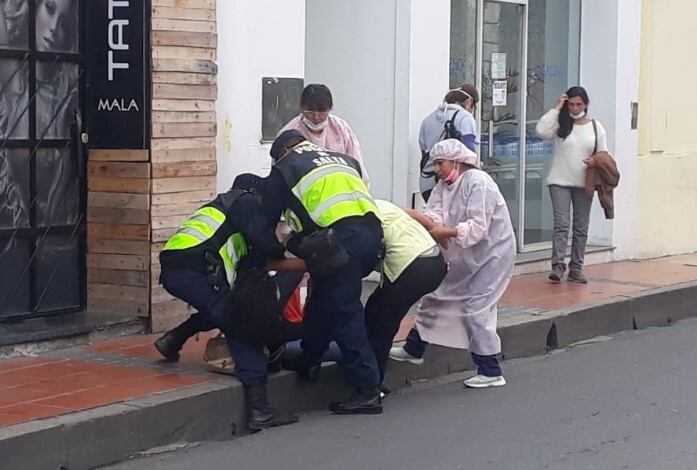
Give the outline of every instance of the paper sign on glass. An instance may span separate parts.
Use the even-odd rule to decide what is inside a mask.
[[[497,81],[493,82],[492,101],[492,106],[507,106],[507,81],[503,80],[504,81]]]
[[[491,79],[495,80],[507,79],[506,72],[506,53],[492,53],[491,60]]]

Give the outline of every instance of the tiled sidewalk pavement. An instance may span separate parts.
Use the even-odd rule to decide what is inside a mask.
[[[159,356],[152,346],[155,335],[136,336],[97,342],[91,345],[56,351],[35,357],[0,360],[0,427],[106,405],[156,393],[179,389],[205,382],[233,380],[228,377],[206,372],[202,357],[203,349],[210,333],[188,342],[178,364],[159,363]],[[590,280],[590,285],[563,283],[556,285],[546,282],[546,274],[532,274],[516,276],[503,298],[499,313],[502,318],[526,314],[537,314],[615,298],[653,289],[697,280],[697,255],[637,262],[626,262],[589,266],[585,271]],[[406,318],[396,339],[403,339],[413,323],[413,318]]]
[[[0,426],[4,426],[120,402],[150,394],[181,388],[213,380],[219,380],[220,376],[208,373],[201,358],[208,335],[202,335],[198,340],[192,339],[186,345],[179,364],[168,364],[159,361],[159,356],[151,343],[158,335],[141,335],[98,342],[92,345],[56,351],[36,357],[0,360]]]

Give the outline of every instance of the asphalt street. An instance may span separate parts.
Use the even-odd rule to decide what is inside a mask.
[[[465,390],[460,381],[468,374],[452,375],[438,381],[423,383],[385,399],[385,414],[378,416],[331,416],[327,411],[302,415],[300,423],[227,442],[204,443],[170,452],[134,459],[109,468],[113,470],[175,470],[182,469],[225,470],[390,469],[414,470],[441,469],[565,469],[697,469],[697,321],[687,321],[665,328],[628,332],[583,343],[545,356],[504,362],[507,387],[484,390]]]

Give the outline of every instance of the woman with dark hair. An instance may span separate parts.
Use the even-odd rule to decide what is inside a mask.
[[[345,120],[331,113],[333,106],[333,98],[330,90],[325,84],[310,84],[305,87],[301,95],[300,103],[301,113],[290,121],[279,131],[279,135],[285,131],[293,129],[298,130],[307,140],[328,150],[350,156],[359,162],[363,181],[369,186],[369,177],[364,164],[358,138]]]
[[[588,233],[588,228],[593,196],[588,196],[585,191],[585,179],[590,157],[596,152],[607,151],[607,143],[606,132],[600,122],[590,119],[587,115],[589,100],[586,90],[579,86],[574,86],[561,95],[554,108],[541,117],[537,125],[537,132],[542,138],[554,140],[554,153],[552,165],[547,181],[550,191],[554,214],[554,225],[553,248],[551,263],[552,267],[548,277],[551,282],[560,282],[566,270],[565,258],[570,224],[573,232],[568,281],[586,284],[588,282],[582,271]],[[571,216],[571,208],[573,208],[573,220]]]

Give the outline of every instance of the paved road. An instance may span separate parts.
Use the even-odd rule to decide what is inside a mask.
[[[388,398],[385,415],[375,417],[343,417],[321,412],[303,415],[301,423],[228,442],[210,443],[168,454],[127,462],[111,468],[123,470],[233,469],[237,470],[384,469],[417,470],[488,469],[633,469],[697,469],[697,322],[691,321],[668,328],[629,332],[541,357],[505,363],[509,386],[493,390],[464,390],[457,375],[446,380],[420,385],[414,390]]]

